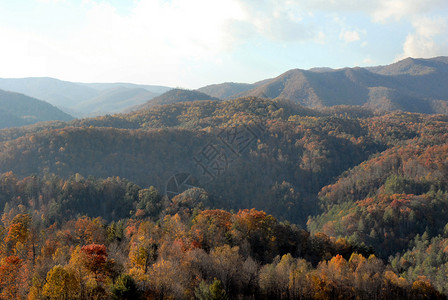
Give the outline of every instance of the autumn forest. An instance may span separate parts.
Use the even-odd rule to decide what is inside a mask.
[[[0,130],[0,204],[2,209],[0,231],[0,299],[421,299],[447,299],[448,288],[448,116],[378,110],[365,107],[342,105],[309,109],[292,101],[249,96],[225,101],[213,99],[150,106],[128,113],[65,121],[53,121]]]

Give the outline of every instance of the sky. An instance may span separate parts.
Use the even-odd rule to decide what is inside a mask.
[[[407,57],[421,58],[448,55],[448,0],[153,0],[0,0],[0,78],[49,77],[78,82],[128,82],[186,88],[191,89],[222,82],[243,82],[250,83],[277,76],[288,70],[296,68],[330,67],[334,68],[364,66],[386,65]]]

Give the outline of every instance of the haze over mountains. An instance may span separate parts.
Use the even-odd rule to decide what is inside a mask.
[[[87,117],[146,109],[156,105],[203,100],[223,100],[249,96],[253,96],[271,99],[286,99],[307,107],[319,108],[340,105],[355,105],[381,111],[391,111],[398,110],[410,112],[448,114],[448,57],[436,57],[429,59],[418,59],[408,58],[390,65],[364,68],[359,67],[338,69],[322,68],[314,68],[309,70],[293,69],[271,79],[266,79],[252,84],[231,82],[209,85],[195,90],[184,90],[161,86],[124,83],[77,83],[48,78],[0,79],[0,89],[24,94],[31,97],[43,100],[76,117]],[[28,119],[28,123],[18,122],[13,114],[2,117],[4,125],[14,126],[29,124],[33,118]],[[41,119],[37,117],[33,120],[60,120],[61,116],[57,114],[53,117]]]
[[[0,89],[24,94],[47,102],[76,117],[93,116],[120,112],[126,108],[144,103],[149,100],[171,89],[171,88],[162,86],[142,85],[127,83],[78,83],[60,80],[52,78],[0,78]]]

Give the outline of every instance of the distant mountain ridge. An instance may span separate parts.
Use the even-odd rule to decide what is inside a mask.
[[[116,88],[140,89],[144,89],[152,92],[156,94],[162,94],[172,89],[171,87],[162,86],[158,85],[147,85],[130,83],[122,82],[118,82],[114,83],[76,83],[78,84],[93,88],[101,91]]]
[[[54,120],[68,121],[74,118],[53,106],[43,101],[26,96],[27,95],[0,90],[0,128],[16,127],[20,126],[33,124],[38,122]]]
[[[277,99],[283,98],[308,107],[322,107],[340,105],[356,105],[383,111],[392,111],[397,110],[432,114],[437,113],[448,114],[448,57],[441,56],[428,59],[408,58],[389,65],[382,66],[333,69],[325,67],[313,68],[308,70],[292,69],[276,77],[253,83],[241,83],[229,82],[208,85],[188,92],[177,89],[170,93],[171,88],[163,86],[126,83],[79,83],[64,81],[52,78],[42,78],[0,79],[0,89],[21,93],[48,102],[77,117],[88,117],[125,112],[157,105],[199,100],[224,100],[250,96]]]
[[[281,98],[287,99],[309,107],[319,107],[339,105],[358,105],[384,111],[399,110],[413,112],[448,114],[448,57],[436,57],[429,59],[420,59],[408,58],[390,65],[364,68],[359,67],[338,69],[324,68],[314,68],[309,70],[295,69],[290,70],[274,78],[253,84],[226,83],[208,86],[198,89],[212,95],[222,95],[226,98],[235,98],[249,96],[263,97],[272,99]]]
[[[125,108],[133,106],[137,103],[144,103],[160,94],[157,94],[142,88],[115,87],[104,90],[97,96],[82,102],[74,106],[77,111],[90,112],[85,114],[88,116],[98,116],[104,114],[112,114],[117,112],[121,112]]]
[[[439,70],[446,72],[448,71],[447,64],[448,66],[448,57],[441,56],[428,59],[417,59],[409,57],[405,59],[389,65],[373,67],[366,67],[369,71],[383,75],[424,75],[435,72]],[[445,65],[445,68],[442,67]]]
[[[172,88],[161,86],[142,85],[127,83],[78,83],[43,77],[32,77],[30,78],[0,78],[0,89],[24,94],[37,99],[43,100],[65,111],[78,117],[85,116],[93,116],[120,112],[129,107],[144,103],[149,100],[171,89]]]

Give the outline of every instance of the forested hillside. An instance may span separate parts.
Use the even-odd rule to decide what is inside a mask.
[[[0,201],[3,207],[0,273],[0,292],[2,297],[55,297],[56,290],[70,298],[90,298],[99,297],[123,299],[149,298],[204,299],[216,298],[309,299],[362,299],[395,297],[399,299],[444,298],[448,291],[443,271],[448,268],[448,257],[445,252],[448,217],[448,116],[398,112],[379,112],[357,106],[337,106],[318,109],[307,108],[290,101],[247,97],[226,101],[193,101],[154,106],[131,113],[61,122],[50,122],[0,131]],[[428,252],[434,253],[426,259],[421,256]]]
[[[207,100],[220,100],[217,98],[213,97],[201,92],[192,90],[176,89],[172,89],[157,97],[156,97],[137,107],[136,110],[142,110],[150,108],[156,105],[163,105],[176,103],[183,102],[187,102]]]
[[[442,295],[425,276],[407,280],[372,253],[372,249],[352,243],[343,238],[336,239],[321,233],[312,235],[294,225],[280,222],[270,215],[256,209],[240,210],[236,213],[209,208],[209,195],[203,190],[195,188],[186,191],[169,200],[152,187],[145,189],[117,177],[104,179],[84,178],[77,174],[66,180],[55,176],[18,178],[10,172],[0,175],[0,199],[5,206],[2,216],[2,238],[0,244],[2,259],[0,265],[0,295],[3,299],[24,298],[39,299],[63,297],[67,299],[139,299],[168,298],[185,299],[193,297],[198,299],[257,298],[324,299],[336,297],[368,299],[372,293],[381,300],[392,296],[401,299],[442,299]],[[395,262],[392,268],[400,268]]]
[[[337,107],[320,111],[310,110],[288,101],[273,101],[256,98],[244,98],[225,102],[203,101],[173,104],[127,114],[72,121],[66,124],[60,123],[48,124],[48,131],[38,127],[23,128],[3,132],[4,142],[0,144],[0,172],[12,171],[21,177],[31,174],[57,174],[66,178],[76,173],[100,177],[119,176],[133,181],[142,186],[153,185],[164,191],[173,175],[185,173],[190,174],[198,186],[205,188],[213,197],[215,207],[234,209],[254,207],[268,211],[277,217],[305,225],[307,216],[316,214],[321,208],[317,200],[320,189],[331,184],[345,171],[355,167],[352,173],[379,158],[368,158],[375,153],[380,158],[389,157],[392,152],[402,160],[400,147],[409,151],[411,146],[426,149],[427,143],[432,146],[443,145],[447,126],[447,117],[400,113],[373,116],[373,112],[359,108]],[[375,176],[363,171],[368,180],[363,182],[367,187],[359,187],[363,194],[355,194],[358,201],[380,188],[384,182],[377,182],[377,178],[386,179],[390,174],[379,173],[375,168]],[[339,199],[349,200],[348,195],[342,194]],[[213,159],[205,161],[207,155],[212,155]],[[353,178],[363,178],[355,173]],[[333,200],[337,205],[343,200]],[[347,188],[352,193],[357,190]]]
[[[368,128],[363,127],[360,121],[332,116],[328,113],[309,110],[289,102],[275,102],[254,98],[248,98],[224,102],[199,102],[174,104],[126,115],[74,121],[67,128],[39,131],[0,144],[0,172],[12,171],[21,177],[30,174],[56,174],[66,177],[76,173],[101,177],[118,176],[126,178],[144,186],[151,184],[164,191],[170,178],[179,173],[188,173],[194,177],[198,186],[205,188],[212,194],[216,207],[234,209],[255,207],[266,210],[278,217],[305,224],[307,216],[318,209],[316,195],[323,186],[330,184],[335,176],[365,160],[371,155],[386,148],[386,144],[369,136]],[[213,160],[201,162],[209,154],[213,156]]]
[[[261,85],[265,82],[269,80],[269,79],[252,84],[240,83],[229,82],[218,84],[213,84],[197,89],[199,91],[217,98],[222,99],[228,99],[233,98],[237,95]]]
[[[74,118],[46,102],[35,99],[22,94],[14,93],[0,90],[0,129],[5,128],[22,126],[50,120],[58,120],[67,121]]]

